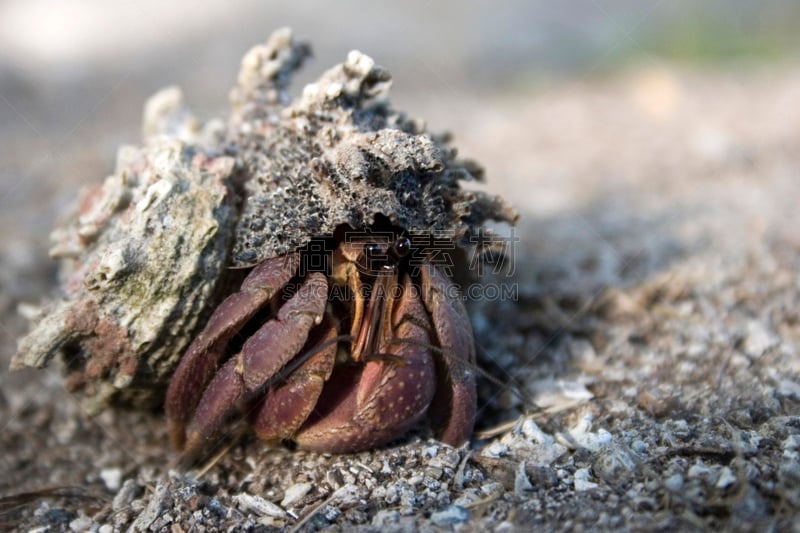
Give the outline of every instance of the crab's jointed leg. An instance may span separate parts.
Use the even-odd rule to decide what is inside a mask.
[[[262,262],[252,270],[243,282],[239,291],[226,298],[215,310],[204,329],[186,351],[170,382],[166,397],[165,407],[173,445],[179,450],[185,446],[185,427],[192,416],[207,384],[213,377],[230,340],[293,276],[299,265],[299,254],[290,254]]]
[[[329,318],[312,330],[305,345],[300,353],[312,352],[310,356],[297,368],[291,371],[284,381],[271,386],[265,397],[256,406],[252,420],[253,427],[258,437],[267,441],[286,439],[291,439],[308,417],[316,405],[325,383],[329,379],[335,363],[337,348],[337,332],[332,320]]]
[[[474,371],[475,361],[475,348],[471,324],[465,308],[458,296],[455,284],[431,264],[425,263],[421,267],[422,298],[431,316],[441,352],[435,355],[437,379],[436,393],[429,412],[432,427],[439,432],[438,438],[445,443],[458,447],[469,439],[474,428],[477,401],[476,380]]]
[[[206,389],[188,426],[184,453],[189,456],[204,448],[206,441],[215,437],[226,420],[228,414],[244,400],[252,399],[253,395],[263,390],[276,373],[299,352],[306,342],[310,329],[321,322],[327,302],[327,282],[323,273],[315,272],[309,275],[294,295],[279,309],[276,317],[266,323],[244,343],[241,351],[226,362],[214,376]]]

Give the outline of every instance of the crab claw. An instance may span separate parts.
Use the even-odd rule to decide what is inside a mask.
[[[327,301],[327,281],[322,273],[311,273],[292,297],[279,309],[276,317],[263,325],[243,346],[241,352],[226,362],[214,376],[202,396],[192,419],[187,428],[184,452],[189,457],[204,447],[207,441],[215,437],[230,412],[242,401],[261,391],[282,367],[296,355],[304,345],[312,327],[321,322]]]
[[[477,403],[476,379],[473,369],[475,365],[475,348],[471,324],[465,308],[457,293],[456,286],[432,264],[426,263],[421,268],[422,298],[431,316],[441,352],[435,358],[438,383],[429,414],[432,427],[440,432],[438,437],[441,441],[454,446],[459,446],[469,439],[474,427]]]
[[[433,362],[429,350],[428,325],[425,310],[406,276],[402,297],[393,311],[392,322],[395,339],[384,343],[380,349],[387,355],[369,361],[364,365],[343,365],[336,368],[330,380],[326,383],[316,409],[294,438],[302,449],[335,453],[347,453],[381,445],[404,433],[424,416],[433,397],[436,379],[433,373]]]

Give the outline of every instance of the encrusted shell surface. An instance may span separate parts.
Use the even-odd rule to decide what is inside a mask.
[[[83,389],[86,408],[93,413],[112,400],[130,401],[136,396],[148,404],[153,387],[166,382],[205,312],[205,308],[224,273],[235,214],[230,202],[231,192],[228,183],[235,161],[228,157],[209,158],[178,139],[154,139],[146,148],[121,148],[117,171],[100,186],[83,191],[77,211],[66,225],[53,233],[52,256],[63,260],[62,277],[63,298],[44,307],[32,331],[20,341],[11,367],[44,366],[58,353],[64,354],[68,376],[67,387],[72,390]]]
[[[62,261],[62,298],[43,307],[29,335],[21,339],[11,367],[44,366],[57,354],[63,354],[70,389],[81,389],[88,409],[96,411],[112,401],[156,404],[180,356],[237,270],[302,246],[313,237],[330,234],[344,222],[356,228],[369,226],[379,214],[407,230],[443,235],[462,243],[478,233],[487,219],[513,222],[517,214],[499,198],[461,188],[460,181],[482,178],[482,170],[473,162],[459,160],[444,139],[424,133],[423,125],[390,108],[386,97],[392,78],[363,53],[352,51],[345,62],[329,70],[292,102],[288,92],[290,77],[310,53],[309,45],[296,42],[288,29],[275,31],[265,44],[254,47],[244,56],[237,84],[231,92],[232,116],[201,123],[183,106],[181,91],[172,87],[153,96],[145,106],[144,147],[122,147],[115,173],[102,185],[84,191],[72,216],[52,234],[56,244],[50,254]]]
[[[387,98],[392,76],[366,55],[353,50],[345,62],[325,72],[318,81],[305,87],[301,97],[284,107],[286,71],[299,67],[309,48],[293,42],[288,33],[277,32],[266,46],[253,49],[243,61],[239,87],[233,91],[234,114],[232,135],[249,179],[245,183],[245,202],[237,227],[232,256],[234,264],[247,265],[296,249],[314,236],[332,234],[336,227],[346,222],[355,228],[369,226],[377,214],[388,217],[392,223],[411,231],[445,235],[457,241],[470,238],[488,218],[512,222],[517,215],[500,198],[460,188],[459,181],[483,178],[481,168],[473,162],[457,160],[455,151],[442,140],[426,133],[422,124],[389,107]],[[283,67],[270,64],[270,58],[284,58]],[[280,72],[280,83],[269,78]],[[271,102],[267,109],[258,102]]]

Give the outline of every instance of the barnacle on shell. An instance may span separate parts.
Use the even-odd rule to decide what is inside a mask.
[[[237,84],[231,92],[231,117],[201,123],[184,107],[179,89],[168,88],[152,97],[145,108],[143,147],[121,147],[115,172],[102,184],[83,191],[73,214],[52,234],[55,244],[50,254],[62,262],[61,297],[44,305],[29,334],[21,339],[11,367],[44,366],[58,354],[64,359],[68,388],[82,390],[86,407],[94,412],[111,402],[158,404],[163,400],[163,389],[183,352],[241,266],[246,267],[301,247],[316,236],[332,234],[338,226],[367,227],[379,216],[411,231],[446,235],[458,243],[467,243],[489,219],[514,223],[517,214],[500,198],[461,188],[462,181],[483,178],[475,162],[460,160],[442,138],[426,133],[422,124],[391,108],[387,99],[391,75],[363,53],[352,51],[345,62],[330,69],[292,101],[288,91],[291,75],[311,53],[308,44],[296,42],[288,29],[282,29],[244,55]]]

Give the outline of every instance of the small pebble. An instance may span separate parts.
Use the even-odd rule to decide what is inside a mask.
[[[246,512],[253,512],[263,517],[265,516],[275,518],[284,518],[286,515],[285,511],[278,506],[259,496],[252,495],[245,493],[240,493],[233,498],[241,509]]]
[[[742,453],[747,454],[755,454],[758,452],[759,446],[764,437],[753,431],[742,431],[740,434],[739,445]]]
[[[169,488],[166,483],[159,482],[151,495],[148,503],[144,510],[139,515],[134,522],[132,526],[134,530],[147,530],[158,518],[162,516],[165,511],[170,508],[173,502],[172,496]]]
[[[512,533],[518,530],[518,528],[514,526],[515,525],[508,521],[504,521],[493,527],[496,533]]]
[[[132,479],[128,479],[123,484],[121,488],[112,501],[112,510],[118,512],[129,505],[136,498],[143,492],[142,486],[138,484],[136,480]]]
[[[421,475],[414,475],[407,480],[409,485],[416,488],[417,486],[421,484],[423,480],[423,476]]]
[[[779,472],[782,479],[783,477],[783,483],[787,486],[800,486],[800,462],[797,457],[797,453],[794,451],[794,457],[790,458],[781,465]]]
[[[228,508],[223,505],[219,500],[215,498],[210,498],[206,503],[206,508],[209,512],[214,514],[221,518],[225,518],[228,514]]]
[[[423,456],[431,458],[436,457],[440,448],[439,446],[429,446],[423,450]]]
[[[122,470],[119,468],[105,468],[100,471],[100,476],[108,490],[116,493],[120,489],[122,480]]]
[[[332,505],[325,505],[319,514],[329,523],[334,522],[341,515],[341,511],[336,507]]]
[[[69,527],[71,531],[80,532],[86,531],[90,529],[93,522],[91,518],[87,517],[80,517],[73,520],[69,523]]]
[[[298,483],[293,485],[287,489],[281,502],[281,506],[285,508],[290,507],[302,499],[312,488],[312,483]]]
[[[432,513],[431,520],[435,526],[443,527],[459,523],[464,522],[469,518],[469,511],[462,507],[456,505],[452,505],[442,510]]]
[[[599,485],[596,483],[589,481],[590,474],[588,468],[581,468],[577,469],[574,475],[574,486],[575,490],[580,492],[585,491],[596,489]]]
[[[519,496],[523,496],[527,492],[531,491],[535,488],[531,483],[526,473],[526,465],[525,461],[521,461],[518,465],[515,476],[514,491]]]
[[[522,435],[531,442],[537,444],[543,444],[548,445],[553,444],[555,439],[541,430],[535,422],[531,419],[526,419],[523,423],[520,428]]]
[[[433,467],[429,467],[425,469],[425,475],[435,480],[439,480],[443,474],[443,470],[441,468]]]
[[[376,513],[371,522],[371,525],[379,528],[387,526],[387,525],[397,523],[400,519],[401,516],[399,512],[395,510],[383,509]]]
[[[567,344],[567,350],[571,357],[575,359],[578,362],[584,365],[594,363],[597,359],[597,354],[592,344],[588,340],[580,339],[570,339]]]
[[[508,446],[498,441],[495,441],[486,447],[482,450],[481,455],[488,457],[497,458],[502,457],[508,454],[509,450]]]
[[[688,472],[688,476],[691,478],[705,477],[711,472],[710,468],[701,462],[697,462],[689,468]]]
[[[473,492],[470,492],[463,495],[456,499],[452,504],[463,507],[468,508],[476,501],[481,499],[478,495]]]
[[[597,451],[612,444],[613,440],[613,436],[606,430],[601,428],[596,432],[589,431],[591,427],[593,419],[592,415],[586,415],[573,427],[568,430],[569,438],[564,439],[566,445],[574,443],[593,452]]]
[[[689,430],[689,425],[687,421],[683,419],[675,419],[667,422],[667,425],[672,427],[673,431],[678,432],[685,432]]]
[[[779,338],[765,327],[761,322],[756,321],[752,321],[748,323],[745,337],[742,346],[745,353],[751,357],[759,357],[768,350],[779,343]]]
[[[716,487],[720,489],[725,489],[730,487],[736,484],[737,478],[730,468],[726,466],[721,469],[718,480],[717,479]]]
[[[505,491],[503,484],[499,482],[488,482],[480,487],[480,491],[487,496],[494,496],[503,494]]]
[[[683,477],[679,474],[674,474],[666,479],[664,482],[665,487],[669,490],[673,492],[678,492],[682,489],[684,482]]]
[[[354,484],[347,484],[336,490],[333,496],[333,500],[340,506],[345,507],[351,507],[356,505],[359,503],[360,495],[360,488]]]
[[[620,480],[629,478],[636,469],[636,464],[633,460],[628,452],[622,448],[613,448],[609,447],[600,452],[593,463],[593,470],[596,476],[605,481],[613,484]]]

